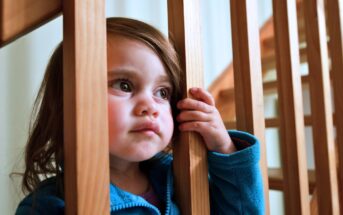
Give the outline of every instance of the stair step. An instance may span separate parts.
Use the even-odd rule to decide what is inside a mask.
[[[277,90],[277,82],[275,79],[274,81],[270,81],[266,82],[263,83],[263,87],[264,93],[272,92],[276,92]],[[234,97],[234,89],[232,88],[228,89],[224,89],[219,92],[219,96],[218,99],[220,99],[231,98],[233,95]],[[309,76],[307,75],[305,75],[301,77],[302,85],[307,85],[309,82]]]
[[[262,46],[267,49],[270,49],[275,50],[275,38],[273,34],[271,37],[266,38],[261,42],[261,46]],[[299,44],[304,44],[306,41],[305,29],[300,29],[298,35]]]
[[[266,118],[265,121],[265,127],[268,128],[272,128],[279,127],[280,125],[280,123],[278,117],[273,117],[275,118]],[[236,123],[236,121],[226,121],[224,118],[224,124],[227,129],[235,129],[237,128]],[[306,115],[305,117],[304,115],[304,122],[305,126],[311,126],[312,124],[312,120],[310,115]]]
[[[278,117],[273,117],[275,118],[265,118],[265,127],[268,128],[272,128],[279,127],[280,125],[280,123]],[[228,121],[224,119],[224,124],[227,129],[237,129],[236,122],[237,121]],[[311,115],[305,115],[304,118],[304,125],[307,126],[311,126],[312,124],[312,119]],[[333,124],[336,125],[336,117],[334,113],[333,112],[333,117],[332,115],[333,120]]]
[[[281,168],[268,168],[269,187],[270,189],[275,190],[282,190],[284,189],[283,180],[283,173]],[[309,188],[310,193],[311,195],[314,191],[315,187],[315,170],[308,170]]]
[[[273,52],[270,52],[270,54],[264,56],[263,55],[261,60],[262,64],[262,71],[264,71],[271,70],[276,68],[276,58],[274,50]],[[301,47],[299,51],[300,59],[300,63],[304,63],[307,62],[306,49],[305,47]]]

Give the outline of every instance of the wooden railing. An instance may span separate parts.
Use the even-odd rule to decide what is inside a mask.
[[[278,128],[280,139],[282,163],[282,167],[277,169],[269,169],[269,175],[270,189],[278,189],[284,192],[285,214],[343,214],[342,160],[343,154],[342,145],[342,114],[343,102],[341,98],[343,75],[342,34],[342,1],[334,0],[321,1],[317,0],[295,1],[282,1],[274,0],[273,5],[273,17],[261,28],[262,71],[263,75],[273,73],[270,71],[276,69],[277,79],[263,83],[264,95],[277,95],[277,116],[265,119],[265,126]],[[236,83],[225,84],[223,80],[228,83],[237,72],[234,66],[229,66],[210,88],[214,95],[225,122],[226,128],[238,128],[238,123],[235,117]],[[304,126],[312,126],[313,132],[315,170],[307,170],[306,163],[306,154],[304,148]],[[310,99],[311,113],[304,116],[302,104],[302,90],[310,92]],[[309,75],[300,76],[299,63],[309,65]],[[308,185],[313,198],[309,196]],[[334,138],[334,126],[336,130],[336,138]],[[332,103],[334,107],[334,114],[332,114]],[[327,40],[329,49],[327,51]],[[311,198],[311,203],[307,201]]]
[[[62,13],[62,0],[48,0],[50,1],[42,0],[0,0],[0,48],[21,36],[33,30],[56,17]]]
[[[258,137],[261,143],[261,158],[260,165],[262,172],[264,187],[265,206],[266,208],[265,214],[269,214],[268,183],[268,178],[266,154],[264,117],[263,98],[262,76],[261,69],[260,53],[257,9],[257,1],[239,0],[230,0],[232,36],[233,58],[233,65],[235,69],[234,81],[235,85],[236,113],[237,128],[254,134]]]
[[[336,0],[327,0],[326,3],[328,13],[327,14],[327,18],[328,34],[330,39],[329,46],[330,53],[331,59],[331,74],[333,86],[334,96],[333,95],[335,114],[334,121],[336,129],[336,139],[337,160],[338,182],[339,201],[340,209],[340,214],[343,215],[343,98],[339,95],[343,90],[343,83],[342,85],[343,77],[343,18],[342,9],[343,5],[342,1]]]
[[[308,184],[308,180],[306,159],[305,134],[302,101],[301,79],[299,73],[300,63],[298,49],[299,51],[297,28],[296,5],[296,1],[284,1],[274,0],[273,5],[276,59],[277,71],[279,107],[279,113],[280,142],[282,154],[282,161],[283,179],[285,202],[285,210],[286,214],[309,214],[308,193],[309,195]]]
[[[329,76],[329,70],[327,44],[327,38],[325,22],[325,9],[323,0],[312,1],[308,0],[304,0],[304,16],[306,33],[307,57],[309,66],[310,86],[310,91],[312,118],[313,139],[316,171],[316,183],[318,203],[318,208],[319,214],[339,214],[338,191],[335,152],[334,137],[331,101],[331,88]]]
[[[180,140],[183,144],[175,144],[173,149],[174,157],[174,169],[176,192],[177,201],[181,209],[182,214],[196,214],[205,215],[210,213],[208,176],[207,155],[205,145],[201,144],[202,140],[200,136],[193,132],[188,132],[180,136]],[[200,15],[200,0],[193,1],[181,0],[168,0],[168,19],[169,33],[175,42],[176,49],[178,50],[180,56],[182,68],[184,72],[182,80],[185,80],[183,89],[185,89],[184,96],[188,96],[188,88],[196,86],[203,87],[203,64],[201,43]]]
[[[109,210],[109,172],[106,167],[109,167],[107,97],[107,65],[106,30],[105,7],[105,2],[96,0],[84,0],[80,1],[72,0],[65,0],[63,3],[63,82],[64,126],[64,182],[66,209],[66,214],[106,214]]]
[[[230,99],[236,107],[236,120],[235,125],[238,129],[248,131],[256,135],[261,140],[261,167],[263,175],[266,209],[265,214],[269,214],[268,183],[268,176],[264,135],[266,122],[264,117],[262,71],[277,66],[277,81],[274,86],[278,92],[280,113],[275,124],[280,127],[282,155],[282,188],[285,194],[286,214],[310,214],[309,204],[309,178],[310,180],[310,191],[315,193],[318,214],[343,214],[343,178],[343,100],[340,94],[343,90],[343,61],[342,4],[340,0],[326,0],[328,33],[326,34],[324,0],[304,0],[302,7],[304,13],[301,25],[305,26],[305,34],[306,48],[299,52],[296,1],[273,0],[275,40],[270,47],[275,47],[275,54],[261,62],[260,44],[257,19],[257,0],[231,0],[231,14],[234,78],[234,89],[221,93],[231,95]],[[96,0],[54,0],[50,1],[38,0],[0,0],[0,47],[4,46],[20,36],[47,22],[62,13],[64,17],[64,109],[66,210],[67,214],[107,214],[109,209],[108,173],[97,166],[108,166],[106,82],[105,2]],[[206,154],[198,136],[193,133],[181,137],[185,143],[175,150],[175,173],[177,197],[183,214],[209,214]],[[177,46],[185,73],[185,88],[203,85],[202,74],[199,14],[200,9],[199,0],[168,0],[169,28]],[[315,177],[308,173],[305,161],[304,121],[299,66],[304,61],[308,62],[310,71],[308,80],[311,94],[311,123],[313,130],[315,158]],[[332,83],[334,94],[336,137],[336,148],[334,142],[328,56],[326,44],[329,37]],[[90,85],[97,86],[91,89],[86,86]],[[91,53],[103,56],[93,57]],[[336,149],[337,153],[337,163],[342,165],[336,165]],[[79,104],[83,104],[81,113]],[[188,164],[185,170],[185,159]],[[183,169],[179,170],[181,164]]]

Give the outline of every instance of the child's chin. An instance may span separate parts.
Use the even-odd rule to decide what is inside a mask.
[[[135,159],[137,161],[143,161],[148,160],[155,156],[157,154],[164,150],[166,146],[163,145],[152,141],[148,141],[146,142],[142,142],[137,145],[139,145],[135,153],[134,154],[136,155],[132,155],[131,158]],[[167,145],[166,143],[165,145]]]
[[[135,162],[140,162],[148,160],[155,156],[158,152],[154,153],[147,153],[140,155],[138,155],[132,158],[132,161]]]

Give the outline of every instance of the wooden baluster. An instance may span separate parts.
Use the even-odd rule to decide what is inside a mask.
[[[64,23],[64,34],[63,51],[64,71],[63,75],[64,87],[64,152],[65,156],[64,163],[66,214],[109,214],[109,177],[108,144],[107,87],[106,42],[105,1],[93,0],[65,0],[63,5]]]
[[[329,35],[330,39],[329,44],[331,60],[331,74],[334,93],[334,101],[335,109],[334,120],[336,127],[336,144],[338,152],[338,178],[339,190],[338,188],[339,196],[340,214],[343,215],[343,99],[340,93],[343,92],[343,83],[342,85],[343,77],[343,17],[342,10],[343,5],[341,0],[327,0],[326,2],[328,14],[327,15],[328,22],[327,20]]]
[[[304,13],[306,33],[307,51],[307,55],[309,67],[311,105],[312,117],[313,139],[315,159],[316,177],[318,204],[318,208],[319,214],[339,214],[337,178],[334,141],[333,132],[333,125],[330,88],[329,67],[328,63],[327,40],[324,11],[324,4],[323,0],[304,0]]]
[[[285,202],[285,213],[294,215],[297,214],[310,214],[308,197],[309,198],[308,180],[306,158],[304,119],[302,100],[301,80],[300,67],[298,38],[297,25],[296,4],[296,0],[279,1],[281,0],[273,0],[273,9],[276,52],[277,77],[278,81],[278,97],[280,113],[279,112],[280,132],[280,137],[282,157],[283,179]]]
[[[176,191],[177,198],[182,214],[193,215],[207,215],[210,213],[209,198],[208,176],[207,157],[207,153],[202,140],[199,135],[193,132],[187,132],[180,137],[180,144],[176,143],[173,150],[174,156],[174,168]],[[193,86],[203,87],[203,66],[200,31],[200,4],[199,0],[168,0],[168,14],[169,30],[172,38],[174,39],[175,45],[179,53],[182,66],[184,73],[184,89],[187,90]],[[184,91],[185,96],[188,96],[186,91]]]
[[[269,214],[269,202],[268,175],[266,157],[265,134],[265,125],[264,118],[263,97],[262,80],[260,54],[260,46],[257,16],[257,0],[231,0],[231,16],[232,36],[233,56],[234,72],[236,108],[237,129],[247,131],[257,136],[261,143],[261,159],[260,164],[262,172],[264,187],[265,209],[265,214]]]

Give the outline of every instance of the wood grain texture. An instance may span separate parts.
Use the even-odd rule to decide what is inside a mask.
[[[197,215],[207,215],[210,213],[209,198],[208,173],[207,158],[207,152],[200,136],[193,132],[188,132],[181,135],[180,140],[176,142],[173,149],[174,157],[174,168],[176,191],[177,200],[182,214]],[[174,40],[176,48],[179,54],[183,71],[183,89],[185,89],[184,96],[189,96],[187,92],[190,87],[203,87],[203,64],[201,43],[200,14],[200,0],[168,0],[168,18],[170,37]]]
[[[5,45],[19,37],[35,29],[56,17],[62,12],[62,0],[0,0],[0,47]]]
[[[317,189],[318,207],[319,214],[339,214],[338,191],[336,166],[335,151],[333,132],[333,126],[330,85],[328,58],[327,45],[327,41],[324,10],[324,4],[323,0],[304,0],[304,12],[307,47],[307,55],[309,67],[310,87],[310,92],[312,116],[313,139],[315,160]]]
[[[109,214],[109,165],[108,138],[107,93],[106,38],[105,1],[93,0],[65,0],[63,13],[64,17],[64,39],[63,43],[64,71],[64,150],[66,214]]]
[[[342,85],[343,77],[343,13],[343,4],[341,0],[326,0],[327,11],[331,11],[327,14],[328,32],[330,40],[329,43],[329,48],[331,59],[331,74],[334,93],[334,105],[335,111],[334,120],[336,127],[336,141],[338,160],[338,178],[339,190],[338,188],[339,196],[340,214],[343,215],[343,99],[340,93],[343,93],[343,83]]]
[[[231,19],[234,73],[236,108],[237,129],[249,132],[257,136],[261,143],[261,158],[260,165],[262,172],[264,187],[265,209],[265,214],[269,214],[269,201],[268,178],[266,157],[265,134],[264,112],[263,101],[263,94],[262,83],[260,46],[257,16],[257,0],[230,0]]]
[[[315,189],[313,193],[312,197],[310,201],[310,207],[311,215],[317,215],[319,214],[318,207],[318,196],[317,189]]]
[[[301,80],[297,26],[296,4],[295,0],[282,1],[278,0],[273,0],[273,10],[275,37],[275,46],[277,71],[279,112],[281,156],[282,160],[284,194],[285,198],[285,214],[310,214],[308,181],[306,158],[305,134]]]

